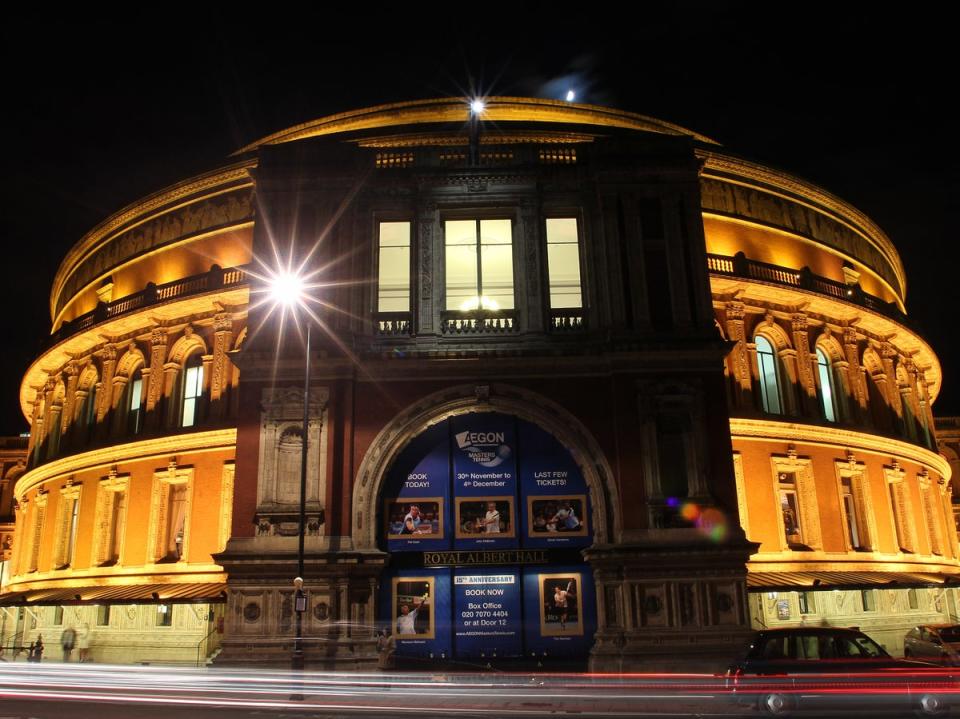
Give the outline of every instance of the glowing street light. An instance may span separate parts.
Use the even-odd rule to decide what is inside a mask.
[[[282,272],[269,280],[269,297],[276,304],[282,305],[286,308],[292,308],[300,304],[304,298],[305,284],[300,276],[291,272]]]
[[[565,98],[567,102],[572,102],[576,99],[576,94],[574,90],[571,89],[567,91]]]
[[[472,114],[478,115],[484,112],[485,108],[485,104],[483,100],[479,98],[474,98],[470,103],[470,109]]]
[[[305,664],[302,643],[302,627],[303,615],[306,609],[306,597],[303,590],[305,559],[306,498],[308,451],[311,323],[310,318],[306,317],[306,329],[303,400],[303,420],[301,450],[300,495],[298,543],[298,569],[296,577],[293,581],[295,592],[295,636],[291,662],[292,669],[303,670]],[[306,288],[302,276],[291,272],[283,272],[273,276],[268,282],[268,296],[275,304],[291,310],[304,304]]]

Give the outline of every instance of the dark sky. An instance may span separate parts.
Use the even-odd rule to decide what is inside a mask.
[[[625,15],[625,3],[393,4],[391,10],[357,2],[362,12],[339,14],[275,7],[276,20],[230,8],[187,14],[133,11],[122,21],[49,13],[3,23],[4,109],[0,115],[4,141],[0,226],[8,263],[0,288],[6,346],[0,357],[0,434],[26,430],[17,399],[21,377],[49,329],[48,294],[54,272],[65,251],[100,220],[143,195],[223,162],[231,151],[270,132],[326,114],[395,100],[464,95],[476,88],[488,94],[554,96],[572,86],[584,102],[606,104],[672,121],[715,138],[733,151],[809,179],[852,203],[876,221],[893,239],[908,269],[908,311],[941,357],[945,378],[937,414],[960,413],[960,351],[953,337],[953,314],[960,305],[953,230],[960,216],[954,114],[946,108],[957,92],[954,24],[945,17],[877,13],[875,5],[800,3],[792,16],[769,15],[772,4],[675,3],[665,9],[634,3],[639,18]]]

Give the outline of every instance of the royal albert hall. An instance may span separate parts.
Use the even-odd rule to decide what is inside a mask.
[[[391,651],[398,668],[469,665],[567,667],[612,671],[657,667],[718,668],[734,656],[752,627],[808,624],[858,626],[896,653],[912,625],[956,619],[959,564],[948,462],[937,452],[931,407],[941,385],[940,361],[907,316],[905,271],[892,240],[858,209],[805,180],[742,158],[711,139],[667,122],[609,108],[544,100],[490,97],[480,109],[459,98],[400,103],[332,115],[284,130],[239,150],[220,167],[152,194],[109,217],[74,244],[61,263],[50,294],[51,336],[22,378],[19,401],[32,429],[26,462],[6,489],[15,512],[15,534],[3,579],[3,643],[28,644],[40,634],[50,646],[68,626],[88,630],[93,661],[288,663],[299,616],[307,665],[346,669],[376,667],[379,651]],[[278,308],[267,290],[290,268],[302,275],[309,297],[293,308]],[[306,465],[303,607],[295,601],[303,457]]]

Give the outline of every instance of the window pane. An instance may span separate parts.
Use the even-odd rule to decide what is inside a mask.
[[[477,283],[477,254],[475,245],[468,246],[447,246],[446,251],[445,265],[446,269],[446,310],[463,310],[476,309],[479,303]]]
[[[378,293],[377,312],[409,312],[410,278],[410,222],[382,222],[379,226]]]
[[[381,222],[379,226],[380,228],[380,248],[387,247],[410,246],[410,222]]]
[[[477,242],[476,231],[476,220],[445,221],[445,246],[460,245],[465,245],[476,246]]]
[[[194,366],[186,368],[185,379],[182,427],[189,427],[194,425],[196,418],[196,408],[197,400],[201,395],[203,379],[203,371],[202,366]]]
[[[511,221],[506,219],[498,220],[482,220],[480,224],[481,245],[512,245],[512,236]]]
[[[378,302],[377,311],[382,312],[405,312],[410,310],[409,298],[410,294],[410,247],[405,247],[382,247],[379,256],[379,271]]]
[[[498,244],[481,246],[482,286],[481,308],[486,309],[496,310],[501,309],[513,309],[514,305],[512,249],[511,244]]]
[[[756,341],[759,375],[759,380],[763,410],[768,413],[781,414],[781,406],[777,375],[776,358],[770,343],[764,336],[757,336]]]
[[[825,419],[832,422],[836,420],[835,408],[834,404],[831,369],[829,360],[823,351],[818,348],[816,352],[821,394],[821,403]]]
[[[579,248],[577,244],[555,244],[550,241],[548,229],[548,241],[547,252],[550,295],[550,306],[555,309],[564,308],[577,308],[582,307]]]
[[[851,547],[856,548],[860,548],[860,543],[854,499],[851,494],[844,494],[843,499],[844,509],[846,517],[847,529],[848,537]]]

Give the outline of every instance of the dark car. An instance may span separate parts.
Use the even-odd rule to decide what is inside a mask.
[[[906,634],[904,642],[904,657],[912,658],[939,663],[954,665],[960,665],[960,625],[940,624],[920,625],[912,629]]]
[[[800,628],[764,630],[757,632],[743,656],[727,670],[727,688],[739,703],[755,706],[768,714],[783,715],[799,708],[807,709],[854,708],[873,702],[884,708],[909,708],[931,716],[946,713],[950,700],[958,688],[955,674],[927,662],[893,658],[871,638],[857,630],[828,627],[804,627]]]

